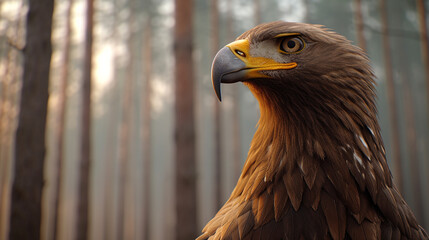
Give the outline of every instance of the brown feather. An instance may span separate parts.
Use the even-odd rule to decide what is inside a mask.
[[[298,165],[302,172],[304,177],[304,179],[309,189],[311,190],[315,181],[317,172],[319,167],[319,165],[318,161],[311,157],[307,155],[304,155],[303,157],[299,159],[298,164]]]
[[[288,192],[289,198],[296,212],[299,208],[301,203],[303,191],[304,189],[303,179],[301,174],[297,169],[293,169],[288,173],[283,176],[283,180]]]
[[[419,226],[412,212],[393,184],[387,161],[376,113],[374,75],[365,54],[343,37],[321,26],[297,23],[287,23],[279,21],[260,25],[242,34],[238,39],[246,39],[249,43],[248,57],[263,57],[282,62],[294,62],[298,65],[295,69],[261,71],[268,78],[260,79],[249,79],[244,82],[259,102],[261,116],[242,173],[230,198],[203,230],[198,240],[209,239],[275,239],[428,239],[426,232]],[[302,41],[309,43],[298,54],[275,54],[282,39],[275,36],[285,33],[298,34]]]
[[[286,190],[286,186],[284,185],[283,181],[278,181],[274,186],[274,212],[275,220],[278,221],[279,221],[282,216],[283,216],[285,207],[288,201],[288,195]]]
[[[254,224],[254,219],[253,214],[249,211],[244,214],[238,217],[237,222],[239,234],[239,238],[243,240],[244,236],[248,235],[249,231],[253,228]]]
[[[385,239],[391,239],[389,238],[381,238],[381,231],[379,223],[374,223],[367,220],[366,220],[359,224],[354,219],[350,218],[348,219],[347,230],[347,234],[349,235],[350,239],[360,240]],[[387,235],[383,237],[388,237]]]
[[[346,215],[344,206],[339,200],[334,197],[330,196],[327,192],[323,191],[321,193],[321,206],[323,211],[326,218],[327,223],[331,235],[334,240],[344,239],[346,226]]]
[[[255,216],[256,220],[256,227],[260,226],[265,224],[271,220],[274,219],[274,213],[273,206],[274,208],[273,201],[273,195],[266,193],[260,195],[259,199],[258,212],[257,210],[258,215]]]

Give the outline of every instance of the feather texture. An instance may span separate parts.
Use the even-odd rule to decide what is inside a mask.
[[[426,232],[419,226],[412,212],[393,184],[377,120],[374,87],[374,76],[365,54],[343,37],[321,26],[297,23],[274,22],[260,25],[242,34],[238,39],[249,41],[248,57],[259,57],[284,63],[296,62],[297,68],[260,71],[266,78],[245,79],[244,83],[259,101],[261,116],[242,173],[230,198],[203,230],[198,240],[207,239],[268,239],[273,240],[290,239],[428,239]],[[298,53],[276,55],[279,41],[277,35],[291,32],[309,44]]]

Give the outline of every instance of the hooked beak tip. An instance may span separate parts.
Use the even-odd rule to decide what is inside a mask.
[[[237,78],[238,74],[232,79],[224,75],[238,72],[246,67],[245,63],[236,56],[234,54],[229,47],[225,46],[217,53],[213,61],[211,71],[212,82],[216,95],[220,101],[222,100],[221,95],[221,83],[233,83],[238,81],[241,79]]]

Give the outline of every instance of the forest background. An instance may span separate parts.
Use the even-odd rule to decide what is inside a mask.
[[[428,1],[371,0],[174,0],[0,0],[0,239],[17,239],[10,236],[27,236],[21,239],[105,239],[189,239],[196,236],[226,200],[236,183],[259,117],[258,104],[249,91],[241,84],[224,86],[222,103],[217,102],[210,80],[210,67],[214,54],[223,46],[259,23],[280,20],[322,24],[346,37],[367,51],[377,78],[378,114],[390,167],[396,183],[423,226],[429,230],[429,98]],[[21,189],[28,189],[27,201],[18,201]]]

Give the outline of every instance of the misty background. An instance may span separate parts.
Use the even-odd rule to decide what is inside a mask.
[[[90,68],[91,93],[90,154],[88,217],[88,239],[176,239],[176,227],[186,223],[176,222],[175,202],[176,198],[175,172],[178,167],[175,160],[175,70],[174,49],[175,4],[190,4],[186,1],[158,0],[55,0],[52,18],[52,50],[49,80],[49,96],[46,127],[46,148],[42,204],[41,239],[75,239],[77,234],[81,146],[83,77],[85,69],[88,3],[93,4],[92,19],[92,58]],[[258,103],[243,84],[222,85],[222,103],[218,104],[210,79],[210,67],[215,52],[247,30],[260,23],[278,20],[322,24],[345,36],[355,44],[366,49],[377,78],[378,116],[387,153],[388,162],[396,184],[423,226],[429,230],[429,129],[428,104],[429,75],[427,30],[429,1],[380,0],[376,1],[362,0],[195,0],[191,3],[192,25],[186,26],[192,30],[193,84],[186,86],[194,96],[195,138],[196,200],[197,234],[228,198],[237,181],[259,118]],[[14,172],[14,143],[22,85],[26,22],[29,6],[27,1],[15,0],[1,0],[0,6],[0,239],[8,239],[11,187]],[[60,151],[59,141],[64,144]]]

